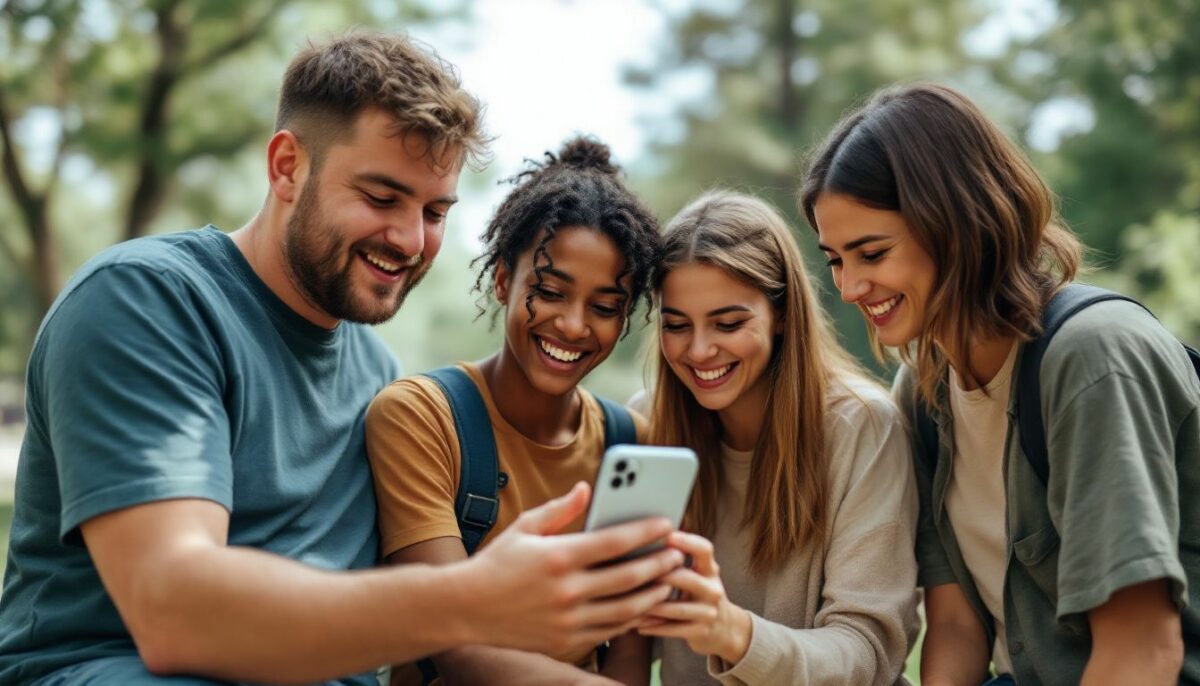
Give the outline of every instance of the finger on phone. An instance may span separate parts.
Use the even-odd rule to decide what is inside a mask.
[[[711,622],[716,616],[717,611],[714,606],[703,603],[666,603],[652,608],[648,613],[648,617],[677,622]]]
[[[665,583],[695,599],[713,604],[720,600],[721,594],[714,586],[712,581],[694,571],[682,567],[672,571],[661,578],[661,582]]]
[[[522,513],[513,524],[518,530],[537,535],[547,535],[556,533],[580,516],[587,509],[591,491],[587,482],[579,481],[568,493]]]
[[[635,623],[643,617],[653,607],[664,602],[669,595],[671,588],[664,584],[655,584],[644,589],[616,597],[593,601],[582,606],[578,610],[580,624],[591,627],[614,626]]]
[[[673,528],[667,519],[655,517],[636,521],[605,528],[597,531],[568,534],[559,537],[558,544],[567,548],[572,560],[576,566],[587,567],[610,561],[645,546],[665,538]],[[681,562],[683,554],[675,551]]]
[[[714,576],[715,569],[712,543],[707,539],[698,535],[680,531],[674,531],[668,538],[668,545],[687,554],[691,560],[691,567],[706,576]]]

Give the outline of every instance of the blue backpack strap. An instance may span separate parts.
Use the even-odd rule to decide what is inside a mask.
[[[636,427],[628,410],[619,404],[599,396],[594,396],[600,405],[604,416],[605,434],[605,448],[623,444],[637,444]]]
[[[448,366],[424,373],[440,386],[450,405],[461,453],[460,478],[455,501],[455,509],[464,546],[468,555],[472,555],[496,522],[499,508],[498,497],[498,460],[494,436],[486,406],[476,385],[462,368]]]
[[[455,366],[446,366],[423,374],[438,384],[449,403],[460,448],[460,478],[455,501],[455,510],[464,547],[468,555],[472,555],[494,525],[498,514],[498,459],[492,427],[485,403],[477,387],[466,372]],[[431,684],[438,676],[436,666],[430,658],[417,661],[423,684]]]
[[[1115,300],[1125,300],[1143,307],[1139,302],[1127,296],[1097,287],[1074,283],[1066,286],[1052,297],[1042,315],[1042,335],[1026,343],[1017,375],[1018,382],[1016,410],[1022,451],[1043,483],[1047,482],[1049,474],[1049,463],[1040,398],[1040,366],[1048,345],[1061,326],[1070,318],[1085,308],[1100,302]],[[1198,364],[1197,358],[1193,357],[1193,363]]]

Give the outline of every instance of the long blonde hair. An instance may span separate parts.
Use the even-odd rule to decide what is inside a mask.
[[[665,229],[663,257],[653,278],[658,295],[665,277],[671,270],[693,262],[714,266],[761,291],[772,305],[783,330],[775,339],[770,363],[763,373],[770,382],[766,414],[754,451],[742,524],[752,528],[751,568],[760,573],[770,569],[802,544],[824,545],[828,511],[828,459],[823,426],[831,382],[849,377],[867,378],[859,365],[838,343],[811,287],[796,240],[777,211],[761,199],[726,191],[715,191],[704,194],[683,209]],[[651,443],[692,447],[701,458],[698,480],[683,521],[685,528],[710,537],[715,533],[717,496],[721,474],[719,447],[722,429],[716,412],[703,408],[667,364],[658,343]]]

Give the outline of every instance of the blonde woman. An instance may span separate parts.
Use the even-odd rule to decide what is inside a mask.
[[[663,684],[892,684],[898,680],[915,631],[915,564],[913,548],[917,504],[906,431],[886,392],[869,379],[836,340],[814,296],[792,235],[779,213],[759,199],[726,191],[702,195],[675,217],[666,230],[664,257],[655,275],[660,322],[657,379],[651,405],[653,443],[690,446],[700,455],[701,469],[682,532],[672,535],[669,543],[692,557],[692,566],[664,577],[685,596],[656,606],[639,632],[661,638]]]

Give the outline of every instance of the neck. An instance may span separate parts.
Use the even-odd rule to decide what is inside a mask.
[[[1015,336],[1008,335],[973,340],[969,345],[965,361],[966,369],[955,368],[966,390],[973,390],[985,386],[992,381],[1003,367],[1015,341]]]
[[[723,432],[723,440],[730,448],[740,451],[749,451],[755,448],[765,420],[769,390],[769,386],[765,374],[754,386],[731,404],[718,412]]]
[[[575,435],[580,425],[582,410],[582,401],[577,389],[560,396],[548,395],[535,388],[515,360],[505,343],[504,348],[478,364],[496,406],[502,417],[520,433],[533,441],[546,445],[562,445],[568,443]]]
[[[328,329],[334,329],[339,321],[326,313],[306,297],[296,284],[283,247],[286,219],[282,217],[268,205],[263,208],[250,222],[231,234],[232,239],[257,275],[279,299],[304,318],[316,325]]]

